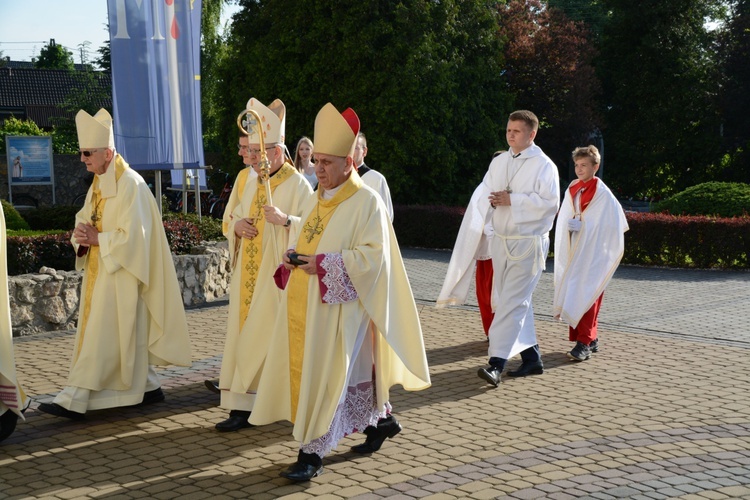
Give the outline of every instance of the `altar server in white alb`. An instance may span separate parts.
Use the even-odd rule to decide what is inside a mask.
[[[517,370],[508,372],[509,376],[516,377],[543,373],[543,365],[537,341],[533,315],[532,294],[545,267],[549,246],[549,236],[560,201],[558,170],[555,165],[534,142],[539,124],[537,117],[531,111],[521,110],[510,113],[505,136],[511,149],[494,158],[483,181],[490,207],[488,211],[493,226],[492,257],[495,296],[497,305],[489,333],[489,366],[478,370],[479,377],[496,387],[500,384],[501,374],[508,359],[520,353],[523,362]]]
[[[570,184],[559,212],[555,234],[555,259],[554,274],[555,290],[553,312],[556,319],[560,319],[569,324],[569,340],[576,343],[575,347],[568,353],[568,357],[576,361],[584,361],[590,358],[591,353],[599,350],[597,330],[598,318],[604,291],[623,257],[624,249],[624,233],[629,229],[625,215],[619,202],[602,180],[595,176],[602,158],[595,146],[577,147],[572,153],[577,179]]]
[[[115,150],[111,115],[102,108],[93,117],[81,109],[76,116],[81,161],[94,176],[83,208],[76,216],[75,227],[71,240],[76,253],[76,269],[83,270],[78,326],[73,349],[68,385],[49,403],[43,403],[38,407],[43,412],[72,419],[83,419],[86,411],[153,403],[165,400],[158,377],[152,365],[191,365],[191,358],[186,318],[171,253],[156,202],[148,186]]]
[[[17,380],[13,347],[7,274],[7,247],[5,219],[2,207],[0,204],[0,442],[12,434],[19,418],[24,419],[22,411],[26,404],[27,399]]]
[[[238,174],[224,218],[225,235],[229,243],[232,272],[227,333],[222,361],[220,379],[221,407],[230,410],[229,418],[216,424],[216,429],[222,432],[236,431],[251,426],[248,422],[255,398],[257,378],[260,368],[251,360],[263,360],[257,353],[266,353],[270,340],[269,330],[275,322],[282,293],[274,284],[273,275],[287,249],[291,224],[299,222],[303,203],[314,194],[310,184],[284,155],[286,107],[279,98],[266,106],[253,97],[247,102],[246,109],[254,111],[260,116],[265,150],[271,176],[266,180],[259,176],[262,151],[257,127],[239,138],[239,149],[247,166]],[[256,329],[249,328],[252,322],[262,324],[266,328]],[[270,183],[271,201],[267,199],[266,182]]]

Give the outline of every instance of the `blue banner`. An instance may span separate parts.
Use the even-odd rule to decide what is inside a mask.
[[[200,40],[201,0],[107,0],[110,32],[113,92],[114,139],[117,150],[135,170],[163,170],[196,168],[205,165],[202,143],[200,92]]]

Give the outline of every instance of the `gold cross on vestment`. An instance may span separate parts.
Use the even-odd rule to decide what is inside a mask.
[[[312,222],[314,222],[314,226],[309,222],[304,226],[303,230],[307,235],[307,243],[310,243],[315,236],[323,232],[320,226],[322,219],[317,215],[313,218]]]

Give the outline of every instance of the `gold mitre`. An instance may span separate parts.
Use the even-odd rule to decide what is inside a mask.
[[[263,134],[264,143],[269,144],[283,144],[285,139],[285,105],[280,99],[276,99],[267,107],[255,98],[250,98],[247,103],[246,109],[255,111],[260,117],[261,127]],[[257,128],[250,127],[248,138],[250,143],[260,143],[259,138],[257,136]]]
[[[79,110],[75,118],[79,145],[80,149],[90,149],[107,148],[114,149],[113,124],[113,120],[110,114],[104,109],[100,109],[93,117],[83,110]]]
[[[331,103],[327,103],[318,113],[315,121],[314,134],[315,153],[327,154],[340,157],[353,156],[353,152],[360,126],[359,119],[353,109],[348,108],[341,114]]]

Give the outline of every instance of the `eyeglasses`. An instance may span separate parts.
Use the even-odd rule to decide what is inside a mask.
[[[249,146],[239,144],[237,145],[239,153],[240,152],[244,150],[246,150],[248,154],[252,155],[256,155],[260,154],[261,150],[259,149],[250,149]],[[267,146],[266,145],[265,150],[273,149],[277,146],[273,145],[275,146]]]
[[[82,155],[87,158],[91,156],[93,153],[98,151],[98,149],[94,149],[92,150],[79,150],[80,155]]]

